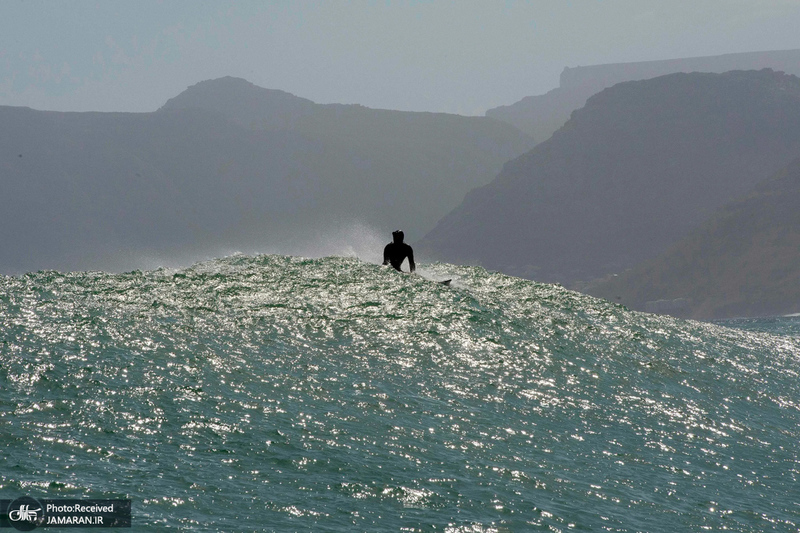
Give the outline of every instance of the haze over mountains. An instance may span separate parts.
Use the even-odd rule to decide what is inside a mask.
[[[673,74],[648,80],[620,83],[593,96],[553,137],[509,163],[492,183],[469,193],[462,205],[445,217],[421,244],[448,262],[472,263],[545,282],[560,282],[572,287],[585,287],[583,283],[626,270],[661,254],[730,201],[745,194],[800,155],[800,78],[769,70],[716,73]]]
[[[1,214],[0,274],[34,270],[121,270],[187,262],[237,251],[308,255],[309,244],[333,243],[319,253],[342,253],[366,232],[374,259],[392,229],[403,228],[419,259],[475,264],[544,282],[557,282],[640,309],[698,318],[800,311],[800,270],[800,225],[791,211],[800,199],[800,79],[786,73],[765,69],[720,73],[677,73],[614,84],[588,99],[552,137],[540,144],[511,125],[492,118],[376,110],[356,105],[325,105],[229,77],[197,83],[152,113],[61,113],[0,106],[0,197],[10,199]],[[644,76],[693,64],[724,68],[718,57],[627,65],[608,65],[565,70],[561,85],[587,91],[631,75]],[[800,68],[800,51],[725,56],[728,65],[767,60]]]
[[[584,66],[564,69],[560,77],[560,86],[543,95],[529,96],[515,103],[490,109],[486,115],[509,123],[530,134],[537,143],[545,141],[567,121],[573,111],[584,106],[588,98],[604,89],[621,82],[648,79],[672,73],[706,72],[719,73],[735,70],[759,70],[766,68],[800,76],[800,50],[781,50],[666,60]]]
[[[410,240],[418,238],[458,203],[468,190],[491,181],[505,162],[533,146],[530,137],[492,118],[373,110],[359,106],[321,105],[278,91],[262,89],[238,78],[224,78],[196,84],[154,113],[65,113],[36,111],[26,108],[0,107],[0,196],[9,203],[0,213],[3,241],[0,251],[0,273],[14,273],[43,269],[75,270],[96,269],[124,270],[176,260],[185,261],[237,251],[303,253],[302,243],[326,240],[344,227],[355,226],[382,233],[388,242],[390,231],[403,226]]]

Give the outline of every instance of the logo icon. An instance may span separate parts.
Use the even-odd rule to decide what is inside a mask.
[[[31,505],[22,505],[17,509],[13,510],[9,513],[9,517],[11,521],[23,521],[36,522],[38,513],[41,512],[41,508],[35,509],[30,509]]]
[[[8,517],[13,527],[18,530],[23,531],[30,531],[44,524],[45,516],[42,505],[36,500],[30,497],[22,497],[12,501],[8,509]]]

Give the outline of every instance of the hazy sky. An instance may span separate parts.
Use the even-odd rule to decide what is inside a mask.
[[[541,94],[557,86],[560,72],[566,66],[688,57],[739,52],[800,48],[800,0],[662,0],[408,1],[86,0],[0,0],[0,104],[51,110],[153,111],[191,84],[227,75],[242,77],[262,87],[284,90],[320,103],[356,103],[375,108],[481,114],[488,108],[512,103],[528,95]]]

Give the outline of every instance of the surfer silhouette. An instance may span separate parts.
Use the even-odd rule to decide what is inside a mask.
[[[392,233],[393,241],[385,246],[384,251],[384,256],[383,265],[391,264],[397,270],[402,272],[401,265],[407,257],[411,273],[415,271],[415,266],[412,247],[404,243],[404,235],[403,231],[397,230]]]

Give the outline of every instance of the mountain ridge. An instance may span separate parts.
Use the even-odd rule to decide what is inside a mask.
[[[495,181],[468,194],[461,206],[446,216],[422,241],[423,247],[449,263],[470,262],[527,278],[579,287],[585,282],[625,270],[662,253],[727,202],[743,194],[800,154],[800,78],[765,69],[761,71],[736,71],[723,74],[674,74],[641,81],[624,82],[594,95],[552,138],[505,165]]]
[[[604,89],[622,82],[642,80],[674,73],[702,72],[719,73],[735,70],[759,70],[765,68],[800,76],[800,49],[737,53],[689,58],[594,65],[574,67],[565,67],[561,74],[559,86],[542,95],[527,96],[515,103],[486,110],[486,115],[505,121],[530,134],[538,143],[546,140],[556,131],[567,122],[572,112],[584,106],[588,98]]]
[[[0,196],[11,199],[11,207],[0,213],[0,223],[7,231],[0,254],[0,273],[45,269],[76,270],[96,269],[127,270],[174,258],[181,264],[238,250],[305,253],[307,242],[324,242],[342,228],[355,227],[386,234],[402,226],[411,241],[428,230],[472,188],[492,180],[505,161],[529,149],[533,141],[519,130],[491,118],[373,111],[359,106],[320,105],[284,92],[260,88],[242,79],[226,78],[220,83],[201,83],[153,113],[65,113],[0,106],[0,172]],[[263,127],[270,112],[287,120]],[[245,116],[258,117],[255,122],[242,120]]]

